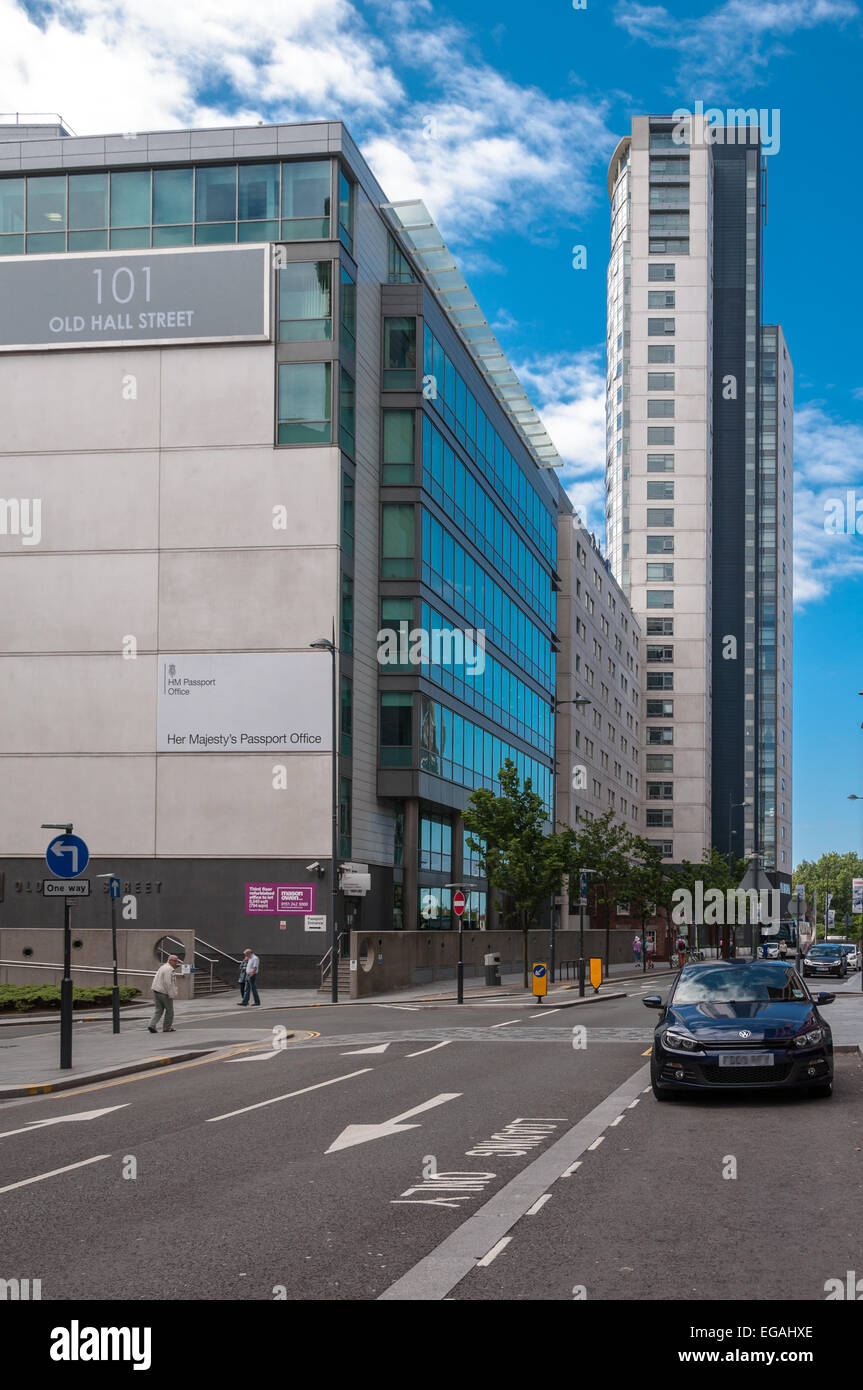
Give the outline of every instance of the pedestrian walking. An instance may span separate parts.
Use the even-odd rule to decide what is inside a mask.
[[[682,933],[677,937],[676,948],[679,967],[682,969],[685,963],[685,956],[687,945],[686,940]]]
[[[248,1006],[250,993],[254,995],[254,1006],[261,1006],[257,988],[257,977],[260,965],[259,959],[249,947],[244,950],[245,966],[245,983],[243,999],[239,1007]]]
[[[173,1032],[174,1000],[177,996],[177,986],[174,971],[179,963],[177,955],[171,955],[157,970],[154,977],[152,987],[154,1002],[154,1011],[147,1030],[155,1035],[160,1018],[164,1015],[162,1032]]]
[[[654,969],[654,961],[655,947],[653,937],[648,937],[645,942],[644,947],[646,962],[646,967],[649,971]]]
[[[779,941],[779,957],[783,960],[787,959],[788,949],[785,939]]]
[[[246,961],[244,957],[241,962],[237,979],[237,983],[242,997],[245,993],[246,981]]]
[[[638,966],[641,959],[642,944],[640,936],[636,934],[633,940],[632,946],[634,965]]]

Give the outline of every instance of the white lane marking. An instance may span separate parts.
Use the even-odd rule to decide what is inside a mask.
[[[515,1019],[495,1024],[497,1025],[491,1025],[491,1028],[495,1029],[510,1026],[521,1021],[520,1019]]]
[[[387,1137],[411,1128],[421,1127],[417,1125],[402,1123],[412,1117],[460,1097],[463,1093],[440,1093],[439,1095],[388,1120],[377,1124],[355,1124],[347,1126],[324,1153],[330,1153],[382,1137]]]
[[[396,1009],[410,1011],[418,1011],[421,1006],[417,1005],[380,1004],[376,1004],[373,1006],[390,1009]]]
[[[625,1115],[621,1114],[611,1122],[611,1126],[609,1127],[614,1127],[618,1125],[622,1120]]]
[[[432,1046],[410,1054],[405,1054],[409,1058],[418,1056],[438,1049],[451,1044],[455,1040],[450,1039],[436,1044]]]
[[[582,1156],[589,1142],[605,1130],[609,1122],[639,1094],[648,1075],[648,1068],[642,1064],[638,1070],[604,1099],[557,1141],[486,1201],[480,1209],[461,1223],[434,1249],[378,1296],[379,1301],[444,1301],[458,1283],[476,1269],[477,1259],[483,1256],[495,1240],[505,1236],[533,1203],[548,1190],[566,1168]]]
[[[559,1007],[550,1010],[544,1009],[539,1013],[529,1016],[531,1018],[547,1017],[556,1012],[561,1011]]]
[[[31,1121],[26,1127],[1,1133],[0,1138],[9,1137],[19,1134],[32,1132],[39,1128],[61,1123],[83,1121],[94,1119],[118,1109],[126,1107],[129,1103],[89,1111],[57,1116]]]
[[[588,1147],[588,1151],[592,1151],[597,1149],[599,1145],[603,1142],[605,1135],[601,1135],[591,1143]]]
[[[527,1216],[535,1216],[551,1198],[552,1194],[550,1193],[546,1193],[538,1199],[536,1203],[524,1214]]]
[[[566,1169],[560,1176],[563,1177],[569,1177],[573,1175],[577,1169],[581,1166],[582,1160],[577,1160]]]
[[[16,1182],[0,1188],[0,1194],[34,1183],[39,1182],[57,1175],[110,1158],[111,1154],[103,1154],[44,1173],[33,1177]]]
[[[214,1117],[209,1117],[207,1122],[216,1122],[229,1118],[291,1098],[311,1092],[367,1073],[372,1068],[365,1068],[360,1070],[289,1093]]]
[[[270,1047],[265,1051],[256,1053],[246,1056],[226,1059],[229,1063],[268,1060],[282,1052],[286,1051],[286,1049],[278,1049]]]
[[[627,1108],[628,1109],[634,1108],[640,1101],[640,1097],[636,1097]]]
[[[648,1086],[643,1089],[642,1094],[646,1094],[652,1090],[652,1086]]]
[[[484,1257],[476,1261],[477,1267],[488,1267],[497,1256],[501,1253],[510,1242],[512,1237],[506,1236],[501,1239]]]
[[[366,1047],[342,1053],[341,1055],[353,1055],[380,1054],[384,1053],[390,1045],[388,1042],[383,1044]]]

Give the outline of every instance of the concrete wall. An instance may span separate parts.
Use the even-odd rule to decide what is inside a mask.
[[[351,998],[363,998],[393,989],[408,988],[436,980],[455,980],[458,957],[458,934],[454,932],[351,932]],[[484,970],[483,957],[488,952],[500,953],[502,973],[521,971],[523,959],[523,937],[520,931],[464,932],[463,943],[465,978],[482,977]],[[579,934],[577,930],[555,932],[556,963],[577,959],[579,952]],[[631,961],[632,932],[613,930],[610,935],[612,965]],[[528,933],[528,960],[548,962],[550,932],[537,930]],[[605,959],[605,931],[589,928],[584,934],[585,957],[598,956]]]
[[[63,976],[63,928],[0,929],[0,984],[59,984]],[[145,999],[152,999],[152,979],[161,961],[156,948],[163,935],[161,931],[136,930],[117,930],[119,984],[137,987]],[[106,929],[76,929],[73,921],[72,978],[75,986],[110,986],[112,982],[111,932]],[[177,981],[178,999],[190,999],[193,995],[193,976],[178,976]],[[193,961],[194,935],[190,930],[174,933],[184,945],[187,961]],[[56,964],[54,969],[40,969],[27,961]],[[107,974],[88,969],[87,965],[106,967]],[[32,950],[32,957],[23,956],[26,949]],[[9,961],[20,962],[10,966]]]

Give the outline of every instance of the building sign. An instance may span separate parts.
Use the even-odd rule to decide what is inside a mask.
[[[158,694],[157,747],[159,752],[330,752],[332,744],[331,711],[331,661],[327,656],[312,652],[161,656],[158,661]]]
[[[852,913],[863,913],[863,878],[852,878]]]
[[[257,245],[8,257],[0,258],[0,351],[267,340],[269,336],[270,247]]]
[[[314,913],[315,901],[315,885],[303,885],[252,884],[246,883],[246,914],[283,914],[307,916]]]

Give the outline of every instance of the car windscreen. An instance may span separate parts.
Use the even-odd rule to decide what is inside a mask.
[[[817,946],[810,949],[809,956],[817,958],[830,958],[835,959],[842,954],[841,948],[837,946]]]
[[[713,967],[704,968],[692,967],[682,973],[673,995],[672,1006],[713,1002],[767,1002],[800,1001],[807,997],[794,968],[778,963],[768,965],[725,969]]]

